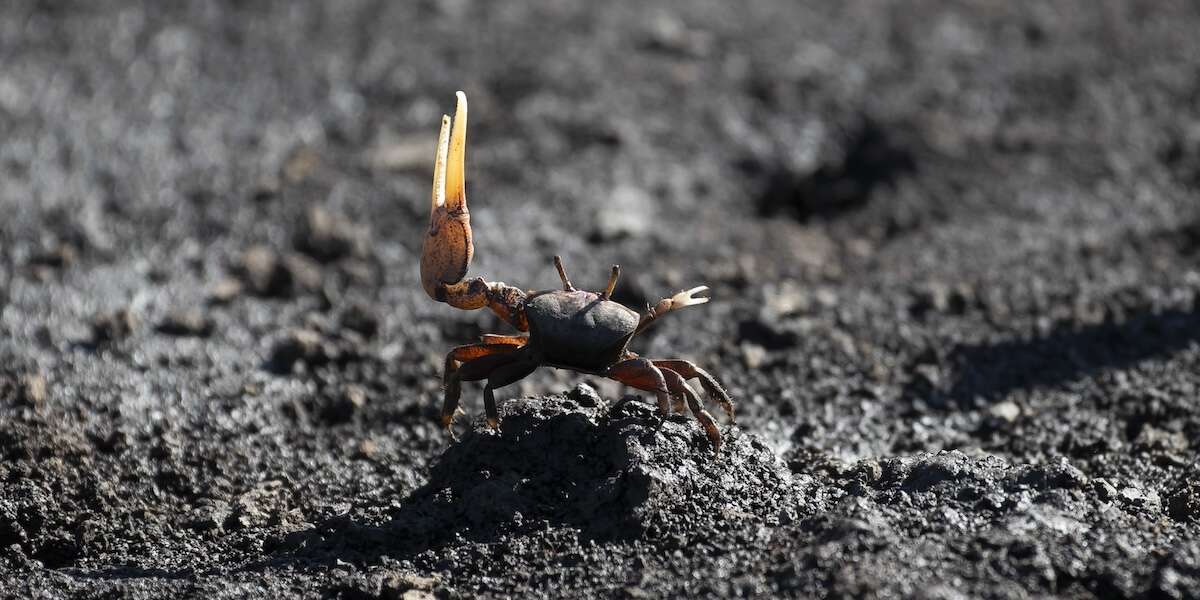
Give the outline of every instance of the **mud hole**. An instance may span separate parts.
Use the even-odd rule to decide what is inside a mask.
[[[1195,597],[1200,594],[1200,303],[1198,161],[1200,14],[1193,2],[1066,2],[1044,7],[933,1],[723,4],[375,2],[54,3],[14,0],[0,7],[0,482],[0,597],[408,597]],[[694,419],[657,419],[643,402],[612,408],[630,390],[588,377],[546,370],[500,391],[504,421],[499,435],[483,429],[481,387],[464,386],[469,425],[455,444],[439,426],[441,366],[447,349],[506,328],[491,314],[455,311],[426,298],[417,277],[438,119],[460,88],[472,99],[467,178],[477,253],[472,273],[534,290],[558,284],[549,257],[561,253],[577,284],[600,285],[614,262],[624,269],[616,297],[639,308],[677,290],[708,283],[713,301],[672,315],[634,343],[641,355],[692,359],[722,379],[739,405],[737,425],[721,420],[727,447],[715,458]]]

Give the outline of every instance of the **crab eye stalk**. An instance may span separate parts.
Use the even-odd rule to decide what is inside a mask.
[[[554,255],[553,261],[562,283],[564,291],[575,291],[574,287],[570,281],[566,273],[560,256]]]
[[[620,269],[619,265],[614,264],[611,268],[610,276],[605,290],[601,296],[606,299],[610,298],[616,286],[619,277]]]

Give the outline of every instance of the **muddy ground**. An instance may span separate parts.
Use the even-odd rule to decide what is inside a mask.
[[[8,597],[730,597],[1195,597],[1200,591],[1200,13],[1195,2],[789,2],[609,3],[420,1],[109,3],[8,0],[0,10],[0,587]],[[613,262],[625,268],[618,299],[638,307],[687,286],[710,284],[712,303],[672,315],[633,344],[643,355],[692,358],[722,379],[739,404],[737,426],[722,421],[727,446],[714,458],[696,421],[675,416],[657,427],[649,406],[611,407],[630,390],[595,378],[548,370],[503,390],[503,433],[468,432],[454,445],[438,425],[441,359],[448,348],[506,328],[491,314],[457,311],[426,298],[416,278],[437,125],[458,88],[472,101],[467,176],[478,254],[471,273],[533,289],[558,285],[550,257],[560,252],[576,284],[601,287]],[[463,401],[480,427],[481,386],[467,384]]]

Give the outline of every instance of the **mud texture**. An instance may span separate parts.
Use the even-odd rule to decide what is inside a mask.
[[[1198,4],[1186,1],[677,3],[605,2],[55,2],[7,0],[0,9],[0,593],[15,598],[880,597],[1197,597],[1200,592],[1200,23]],[[727,445],[716,458],[691,417],[660,419],[615,383],[548,369],[502,391],[502,432],[483,429],[481,386],[467,384],[459,443],[438,426],[441,362],[448,348],[506,328],[489,313],[456,311],[426,298],[417,279],[437,126],[459,88],[472,100],[467,182],[478,251],[471,273],[533,289],[558,285],[550,257],[560,253],[576,285],[596,289],[622,264],[617,299],[637,308],[680,289],[709,284],[713,301],[669,316],[633,343],[643,356],[690,358],[718,375],[738,402],[738,424],[721,421]]]

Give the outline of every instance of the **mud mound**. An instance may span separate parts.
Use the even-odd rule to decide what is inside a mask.
[[[571,393],[509,401],[502,408],[502,426],[499,434],[481,426],[450,446],[432,467],[429,482],[407,497],[390,522],[380,527],[342,527],[337,523],[326,523],[327,535],[319,554],[344,543],[375,554],[402,557],[442,548],[459,537],[481,542],[528,534],[550,527],[577,531],[581,540],[608,542],[671,539],[683,545],[714,530],[728,516],[775,523],[781,510],[796,503],[791,475],[781,461],[754,437],[735,428],[725,428],[726,441],[719,456],[712,453],[701,429],[692,419],[675,416],[660,422],[649,408],[627,404],[618,415],[607,415],[608,406],[591,402],[590,388],[582,386]],[[291,541],[304,546],[305,534]]]
[[[433,469],[430,482],[415,499],[452,498],[446,524],[470,523],[478,527],[517,525],[529,520],[549,519],[572,524],[592,538],[621,538],[654,537],[679,528],[679,520],[703,530],[713,512],[734,511],[770,518],[791,499],[790,474],[765,446],[737,429],[726,429],[727,442],[718,456],[713,454],[694,419],[675,416],[659,424],[649,411],[627,405],[620,415],[606,416],[604,407],[586,408],[564,395],[508,402],[500,435],[477,430],[449,449]]]

